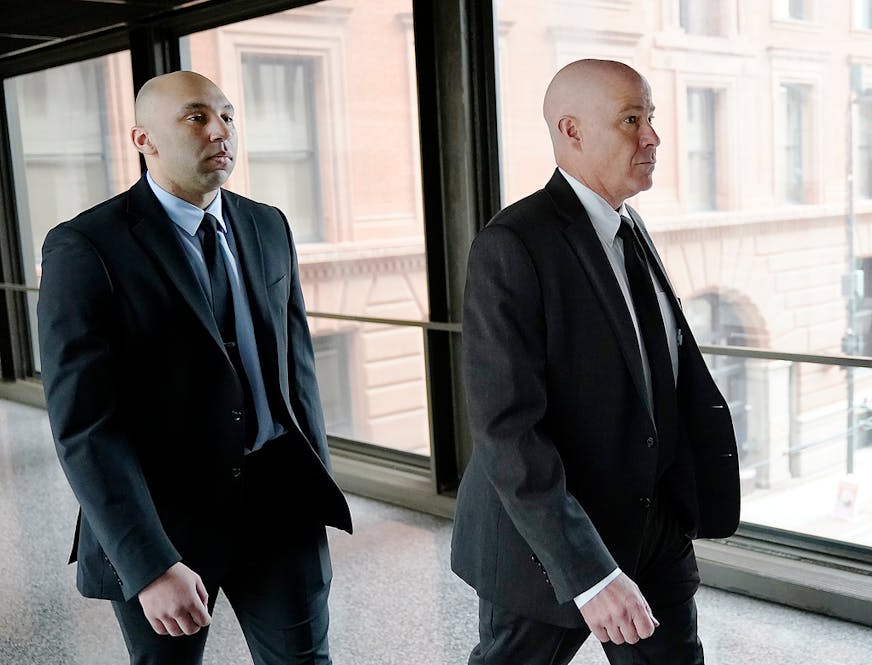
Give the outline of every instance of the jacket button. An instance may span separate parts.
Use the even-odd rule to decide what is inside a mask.
[[[238,410],[232,410],[231,413],[234,422],[238,422],[242,420],[243,412],[244,411]]]
[[[242,473],[242,471],[241,467],[233,467],[231,470],[231,474],[234,479],[241,477]]]
[[[655,443],[655,441],[653,437],[648,437],[646,440],[646,445],[649,449],[650,448],[654,447]]]
[[[642,508],[646,509],[650,508],[651,504],[651,499],[647,497],[643,497],[639,499],[639,504]]]

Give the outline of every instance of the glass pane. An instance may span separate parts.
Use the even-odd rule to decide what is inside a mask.
[[[872,371],[803,363],[708,356],[707,360],[733,412],[739,448],[743,521],[872,547],[872,506],[867,497],[872,476]],[[850,412],[845,408],[849,398],[854,406]]]
[[[277,206],[287,215],[297,243],[306,305],[309,311],[365,317],[420,321],[429,317],[421,194],[417,96],[411,0],[330,0],[186,36],[182,43],[183,65],[212,78],[236,107],[241,142],[236,166],[227,188]],[[313,319],[319,377],[330,434],[429,455],[423,344],[420,328],[387,327]]]
[[[423,334],[421,328],[392,326],[310,317],[316,360],[316,368],[328,432],[341,437],[362,441],[422,455],[430,455],[428,407],[426,391]]]
[[[660,137],[653,187],[628,201],[644,218],[700,342],[816,354],[872,354],[872,207],[870,178],[872,67],[862,64],[853,97],[847,62],[867,62],[867,48],[851,37],[851,24],[832,14],[821,14],[815,39],[796,39],[796,27],[766,12],[737,15],[742,3],[720,3],[722,25],[738,25],[739,37],[716,54],[707,39],[689,40],[681,27],[681,9],[696,3],[663,3],[663,11],[639,13],[632,3],[501,0],[495,3],[499,71],[500,141],[504,205],[542,188],[554,172],[555,162],[541,107],[545,89],[558,68],[580,58],[606,58],[628,63],[648,78],[656,107],[654,125]],[[708,360],[732,410],[741,451],[746,520],[869,545],[872,472],[866,465],[872,397],[869,373],[809,364],[796,366],[718,356]],[[849,521],[833,517],[834,502],[848,471],[848,405],[857,425],[853,466],[862,503]],[[812,486],[822,488],[807,512],[788,505],[795,495],[797,506]],[[809,12],[809,4],[785,2],[783,10]],[[853,160],[853,187],[849,180],[849,160]],[[717,206],[701,205],[715,197]]]
[[[49,229],[131,186],[140,176],[138,155],[129,140],[129,131],[134,123],[132,77],[129,52],[115,54],[4,80],[21,244],[27,286],[39,285],[42,243]],[[36,346],[35,293],[28,296],[35,366],[39,369],[39,354]]]

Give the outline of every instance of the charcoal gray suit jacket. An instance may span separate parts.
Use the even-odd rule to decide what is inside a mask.
[[[177,561],[213,562],[227,552],[223,521],[238,513],[243,485],[244,426],[242,388],[221,341],[211,310],[171,222],[143,177],[129,190],[54,228],[45,239],[38,313],[42,374],[50,422],[60,461],[81,507],[71,559],[78,561],[77,585],[85,596],[118,600],[131,598]],[[286,220],[278,209],[221,190],[223,212],[230,221],[249,298],[261,368],[271,411],[291,435],[281,440],[288,448],[273,469],[275,493],[263,510],[275,515],[275,529],[292,530],[302,516],[351,531],[350,513],[344,497],[332,477],[293,240]]]
[[[678,349],[679,439],[671,467],[658,479],[658,458],[662,451],[649,409],[636,333],[622,293],[588,215],[567,181],[556,171],[545,188],[501,211],[475,238],[469,258],[463,322],[464,375],[475,447],[458,492],[452,547],[452,569],[491,602],[529,618],[569,627],[584,625],[573,598],[606,577],[617,566],[633,578],[639,556],[643,526],[655,490],[667,502],[689,537],[725,537],[735,532],[739,516],[738,459],[729,408],[710,375],[659,261],[655,265],[670,296],[682,341]],[[657,253],[643,228],[644,239],[654,257]]]

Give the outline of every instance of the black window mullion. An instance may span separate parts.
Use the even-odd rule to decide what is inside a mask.
[[[468,249],[475,234],[500,207],[493,8],[490,2],[467,0],[414,0],[413,7],[421,135],[422,180],[430,312],[430,320],[461,323]],[[432,440],[432,473],[438,493],[454,490],[473,446],[468,429],[462,379],[459,333],[427,330],[425,344]]]
[[[20,240],[17,219],[15,190],[12,168],[13,159],[9,137],[9,122],[6,103],[5,86],[0,80],[0,282],[24,285],[24,272],[20,251]],[[33,370],[25,293],[21,291],[0,290],[0,372],[3,380],[22,379],[32,374]]]

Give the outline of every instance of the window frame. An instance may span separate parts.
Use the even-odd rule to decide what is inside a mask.
[[[705,129],[707,144],[697,149],[693,146],[686,145],[684,163],[687,176],[687,207],[690,212],[702,212],[715,211],[722,208],[718,193],[722,158],[718,149],[719,124],[721,120],[722,90],[709,86],[695,86],[687,86],[685,95],[686,101],[685,108],[688,115],[686,126],[690,126],[690,105],[692,96],[700,95],[707,103],[703,105],[710,114],[708,118],[709,126]],[[699,153],[708,155],[706,162],[710,172],[707,184],[708,189],[703,203],[702,198],[697,199],[692,186],[693,178],[691,174],[695,171],[691,156]]]
[[[311,140],[305,152],[310,155],[311,164],[309,168],[315,189],[312,204],[313,225],[306,234],[301,233],[298,226],[294,236],[297,243],[322,242],[325,238],[323,199],[323,178],[319,147],[319,116],[316,71],[320,69],[316,58],[310,55],[244,50],[240,54],[240,70],[243,80],[243,116],[248,119],[245,124],[245,131],[250,133],[251,122],[249,110],[249,101],[245,94],[245,77],[246,61],[258,60],[283,65],[298,63],[302,65],[304,78],[307,132]],[[288,149],[259,151],[252,150],[252,142],[249,135],[244,147],[247,158],[245,162],[249,172],[249,185],[255,179],[250,176],[251,161],[260,158],[273,162],[283,160],[294,161],[293,154],[301,151]],[[279,206],[290,219],[300,219],[288,206]]]

